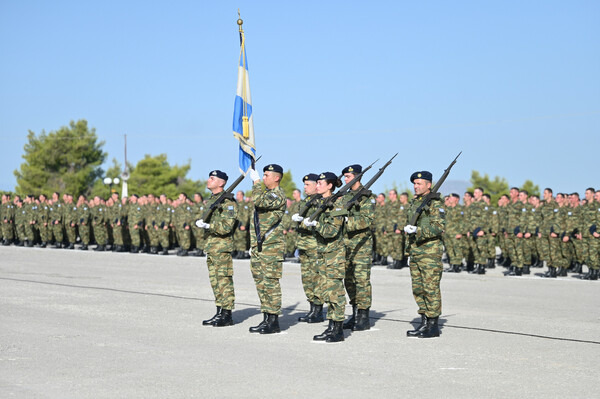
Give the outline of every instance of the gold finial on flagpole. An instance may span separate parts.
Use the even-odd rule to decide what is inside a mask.
[[[241,18],[240,12],[238,8],[238,18],[237,23],[239,26],[239,31],[242,32],[243,32],[242,26],[243,24],[243,20]]]

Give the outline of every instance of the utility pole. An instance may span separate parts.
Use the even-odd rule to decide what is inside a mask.
[[[129,173],[127,163],[127,136],[125,133],[124,138],[124,168],[121,176],[122,182],[122,198],[127,197],[128,195],[128,186],[127,181],[129,177]]]

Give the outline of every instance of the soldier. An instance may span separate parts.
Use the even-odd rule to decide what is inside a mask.
[[[314,230],[317,243],[317,261],[319,269],[322,273],[320,290],[328,304],[327,318],[329,322],[328,328],[321,334],[313,336],[313,340],[331,342],[337,342],[344,341],[343,323],[346,301],[344,289],[344,280],[346,273],[345,263],[346,259],[344,237],[344,219],[348,213],[344,208],[345,201],[339,197],[332,207],[321,213],[318,219],[313,221],[307,219],[303,220],[304,225]],[[325,172],[319,175],[316,188],[318,194],[322,195],[321,201],[331,196],[336,187],[340,187],[342,183],[333,172]],[[372,255],[369,251],[369,260]]]
[[[63,218],[68,244],[67,249],[73,249],[76,242],[77,236],[77,217],[78,213],[77,206],[73,202],[73,197],[70,195],[63,196],[66,200],[64,206],[64,220]]]
[[[15,240],[15,233],[14,229],[15,223],[15,205],[11,201],[10,195],[7,194],[2,196],[2,230],[3,240],[2,244],[6,246],[12,244]]]
[[[143,217],[143,213],[141,204],[138,204],[138,197],[136,194],[132,194],[129,198],[130,203],[128,209],[127,217],[130,236],[131,242],[131,246],[130,253],[138,253],[142,242],[142,234],[144,221]]]
[[[253,182],[252,193],[252,200],[254,204],[254,215],[251,221],[251,269],[261,304],[261,311],[264,315],[263,321],[254,327],[250,327],[250,333],[268,334],[280,332],[278,319],[281,309],[281,289],[279,280],[282,276],[282,266],[285,247],[283,228],[281,223],[286,204],[286,198],[280,184],[283,173],[282,167],[276,164],[269,164],[263,168],[263,182],[266,189],[262,190],[260,178],[256,170],[250,169],[249,176]]]
[[[312,212],[316,210],[316,201],[322,196],[317,191],[317,181],[320,177],[312,172],[303,177],[304,189],[306,197],[300,203],[298,211],[292,215],[292,220],[298,223],[298,237],[297,244],[301,266],[301,276],[304,292],[311,308],[308,313],[298,318],[300,322],[316,323],[324,320],[322,313],[323,303],[323,293],[319,290],[321,285],[319,282],[323,276],[319,274],[319,266],[317,263],[318,256],[317,251],[317,240],[312,230],[302,223],[303,219]]]
[[[192,238],[191,233],[192,219],[195,219],[193,214],[194,208],[192,203],[183,192],[179,197],[178,206],[175,208],[173,217],[174,225],[176,229],[179,246],[178,256],[188,256],[191,246],[191,240]]]
[[[445,209],[446,216],[445,221],[445,228],[443,236],[443,240],[448,256],[450,267],[446,272],[460,273],[463,255],[462,245],[461,244],[463,239],[463,232],[466,229],[463,225],[463,219],[461,213],[461,208],[458,203],[460,199],[460,195],[453,193],[449,196],[448,205]]]
[[[214,210],[209,218],[205,221],[200,219],[195,222],[196,226],[203,230],[205,243],[204,247],[206,252],[210,283],[215,297],[216,313],[212,318],[203,321],[203,325],[211,325],[217,327],[229,326],[233,325],[232,314],[235,298],[233,279],[233,266],[231,253],[233,249],[233,237],[236,220],[236,203],[232,196],[227,196]],[[206,205],[207,208],[214,204],[223,192],[228,178],[227,174],[219,170],[210,171],[206,185],[212,194]]]
[[[24,246],[27,238],[26,233],[25,226],[28,220],[27,208],[23,206],[23,203],[20,198],[17,194],[14,199],[15,209],[15,233],[17,242],[16,243],[17,246]]]
[[[485,274],[485,266],[489,264],[487,256],[488,254],[488,241],[490,226],[489,227],[488,208],[483,199],[483,190],[480,186],[473,190],[473,201],[470,206],[469,217],[467,221],[468,225],[467,236],[472,238],[472,245],[475,261],[475,269],[471,272],[479,274]]]
[[[41,247],[46,248],[47,244],[51,241],[52,237],[52,226],[50,220],[50,215],[49,206],[46,195],[40,193],[39,198],[39,203],[40,211],[38,215],[39,217],[39,229],[41,240]]]
[[[108,243],[108,238],[106,226],[107,221],[108,217],[105,204],[101,203],[103,202],[99,196],[94,196],[94,206],[91,210],[91,226],[93,230],[94,235],[97,246],[94,250],[97,251],[105,251]]]
[[[402,245],[403,237],[401,227],[402,221],[401,217],[400,204],[398,200],[397,190],[393,189],[388,192],[388,201],[386,204],[386,219],[387,223],[385,229],[389,247],[389,253],[392,257],[392,264],[387,267],[391,269],[400,269],[400,260],[404,257]]]
[[[372,288],[370,280],[372,261],[372,249],[373,243],[371,226],[373,222],[375,207],[375,198],[368,192],[364,195],[348,209],[347,221],[344,226],[344,243],[346,250],[346,274],[344,282],[353,310],[352,316],[344,323],[343,328],[355,331],[362,331],[370,329],[369,313],[372,301]],[[354,179],[356,175],[362,173],[362,165],[354,164],[343,169],[344,182],[347,184]],[[343,203],[347,204],[363,187],[359,179],[343,197]]]
[[[549,228],[550,224],[549,222],[553,217],[553,210],[556,206],[553,196],[553,190],[550,188],[545,188],[543,194],[543,200],[538,209],[540,220],[538,239],[538,247],[540,266],[538,263],[538,267],[542,267],[544,263],[548,266],[550,263],[550,233]]]
[[[374,244],[374,253],[373,264],[388,265],[387,259],[388,253],[387,246],[385,241],[386,239],[387,211],[385,200],[386,199],[385,194],[381,193],[376,196],[376,204],[374,216],[373,232]]]
[[[161,204],[157,206],[157,212],[158,214],[156,218],[157,224],[155,228],[158,233],[160,246],[162,247],[161,255],[168,255],[169,244],[169,240],[170,234],[169,227],[171,223],[172,207],[167,201],[167,198],[165,194],[161,194],[159,198]]]
[[[408,236],[408,252],[410,256],[410,266],[413,295],[419,308],[418,312],[421,316],[421,322],[418,329],[407,331],[407,336],[412,337],[426,338],[439,337],[438,319],[441,313],[442,307],[440,284],[443,269],[441,258],[443,250],[442,243],[442,235],[445,226],[444,213],[441,201],[433,198],[417,218],[416,225],[411,225],[410,221],[423,201],[425,196],[430,193],[432,182],[432,175],[429,171],[414,172],[410,179],[414,186],[415,196],[410,203],[404,230]]]
[[[250,219],[252,212],[250,208],[250,204],[247,203],[244,198],[244,192],[240,190],[236,193],[237,209],[237,226],[234,235],[234,253],[231,255],[236,259],[249,259],[248,248]]]
[[[496,252],[496,247],[498,243],[499,229],[499,222],[498,211],[492,207],[491,202],[491,196],[485,192],[482,197],[485,203],[484,211],[486,211],[489,219],[489,232],[487,250],[487,261],[486,268],[490,269],[495,268]]]
[[[204,245],[205,247],[205,236],[202,229],[197,229],[194,224],[192,231],[193,241],[196,248],[195,256],[199,256],[201,257],[205,256]],[[192,209],[192,213],[197,215],[201,215],[204,213],[205,205],[204,200],[201,194],[197,193],[194,196],[194,205]],[[193,216],[192,220],[196,220],[197,216]]]
[[[291,217],[298,212],[300,205],[301,198],[301,194],[300,190],[296,189],[292,192],[293,200],[289,205],[286,210],[286,218],[284,215],[284,229],[286,245],[286,249],[285,258],[293,258],[295,253],[298,235],[297,231],[298,227],[298,223],[294,221]]]
[[[77,219],[79,235],[81,240],[81,245],[80,250],[87,250],[90,243],[90,208],[85,196],[80,195],[78,199],[77,206],[78,212],[76,217]]]
[[[475,246],[472,235],[469,234],[469,224],[468,222],[470,219],[471,206],[473,201],[473,193],[468,191],[464,193],[463,200],[464,205],[462,209],[462,216],[464,221],[463,226],[465,229],[463,232],[464,239],[463,246],[463,256],[465,259],[466,265],[466,269],[469,273],[474,270],[475,256]]]
[[[588,256],[589,262],[588,264],[589,272],[582,278],[588,280],[598,280],[600,265],[600,190],[594,192],[593,201],[587,203],[593,205],[592,211],[587,214],[589,218],[584,227],[590,235],[588,247]]]

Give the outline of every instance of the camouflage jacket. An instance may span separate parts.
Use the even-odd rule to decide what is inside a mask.
[[[442,243],[441,239],[445,228],[445,212],[443,209],[441,200],[434,198],[423,210],[416,223],[417,229],[416,233],[408,235],[408,253],[412,256],[439,253],[442,249]],[[423,196],[414,196],[410,203],[405,224],[408,225],[410,220],[416,213],[417,209],[423,201]]]
[[[364,195],[347,210],[348,221],[344,224],[345,242],[347,247],[352,248],[359,244],[363,245],[364,240],[372,238],[372,232],[371,227],[373,223],[376,203],[374,195]],[[348,203],[362,187],[359,187],[358,190],[349,190],[342,198],[342,206]]]
[[[298,226],[298,233],[297,248],[303,250],[317,250],[317,241],[313,230],[308,228],[301,222]],[[299,210],[303,210],[304,217],[308,217],[312,212],[316,211],[316,210],[320,203],[319,200],[320,196],[321,195],[317,194],[312,196],[308,196],[301,201],[300,200]],[[311,203],[311,200],[316,197],[318,199]],[[310,205],[307,206],[308,202]]]
[[[281,245],[284,239],[283,232],[282,220],[286,207],[286,198],[285,194],[281,188],[277,187],[273,189],[263,189],[261,184],[254,184],[252,188],[252,199],[254,206],[254,211],[258,216],[261,237],[264,237],[263,242],[263,247],[271,245]],[[254,217],[251,217],[251,225],[250,229],[251,239],[251,245],[256,247],[256,230]]]
[[[343,207],[345,203],[342,197],[337,200],[332,207],[321,213],[317,221],[317,225],[314,229],[317,243],[317,249],[319,253],[329,253],[342,250],[344,246],[344,224],[345,216],[347,213]],[[321,199],[320,198],[319,205],[325,200]]]
[[[205,230],[204,236],[206,240],[204,250],[208,253],[230,252],[233,251],[233,235],[235,230],[237,213],[235,200],[231,198],[226,198],[213,212],[209,220],[210,228]],[[206,203],[206,208],[208,208],[215,202],[219,195],[212,195]]]

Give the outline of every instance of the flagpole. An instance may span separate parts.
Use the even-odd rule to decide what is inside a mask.
[[[242,123],[242,127],[243,137],[247,139],[249,138],[249,121],[246,102],[247,97],[246,90],[246,76],[244,73],[242,87],[243,106]],[[240,10],[238,8],[238,17],[237,24],[239,25],[240,45],[241,49],[240,56],[243,63],[243,68],[246,69],[247,68],[246,61],[245,44],[245,40],[243,28],[243,21],[241,18]],[[255,169],[255,162],[252,158],[251,164],[252,168]]]

